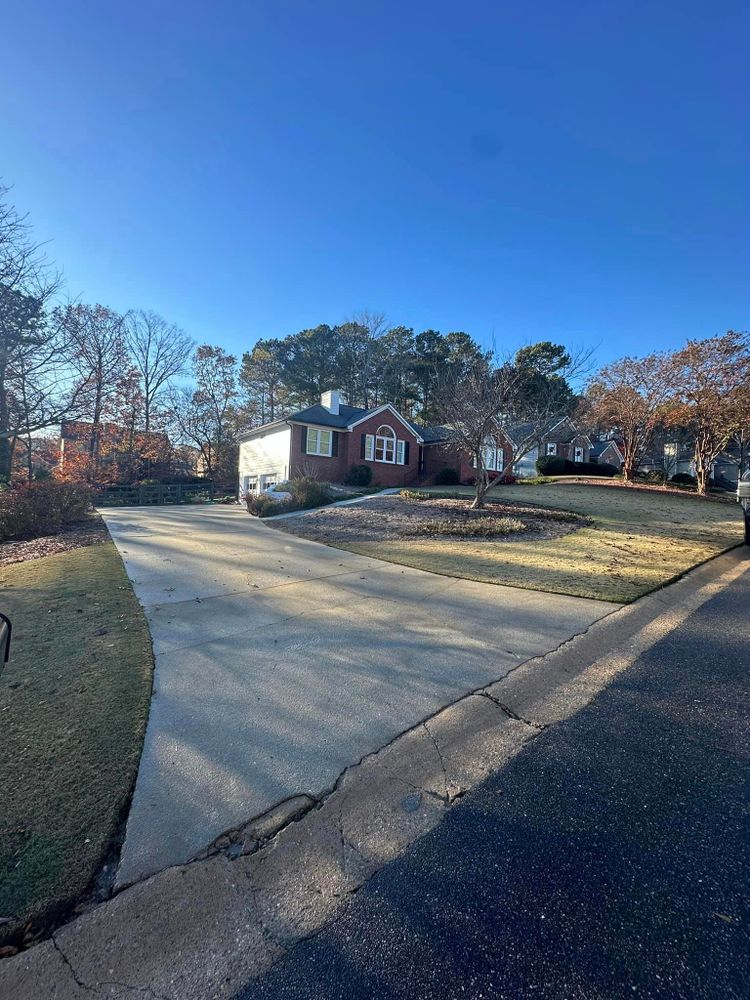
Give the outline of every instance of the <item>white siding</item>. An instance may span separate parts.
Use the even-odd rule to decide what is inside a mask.
[[[240,443],[239,452],[239,489],[242,494],[244,490],[245,477],[249,476],[258,479],[265,475],[274,475],[280,483],[288,477],[291,441],[291,427],[285,426],[253,437]]]

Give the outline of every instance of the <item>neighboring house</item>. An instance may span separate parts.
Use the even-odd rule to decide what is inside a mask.
[[[402,416],[391,403],[368,409],[343,404],[340,391],[331,390],[322,394],[321,402],[282,419],[239,434],[239,485],[241,494],[263,490],[284,480],[307,476],[330,482],[343,482],[354,465],[368,465],[372,470],[372,481],[388,487],[412,484],[422,473],[424,439],[422,429]]]
[[[616,441],[610,439],[592,443],[590,450],[590,461],[602,464],[610,464],[619,470],[624,462],[624,457]]]
[[[521,478],[537,476],[536,462],[540,455],[558,456],[573,462],[589,462],[592,443],[588,436],[580,431],[569,416],[551,423],[540,436],[537,444],[516,462],[513,471]],[[527,439],[534,429],[532,424],[518,424],[510,426],[507,430],[508,437],[516,450]]]

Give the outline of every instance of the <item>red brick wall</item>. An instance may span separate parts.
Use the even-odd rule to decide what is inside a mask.
[[[415,434],[389,413],[372,417],[353,428],[351,432],[345,431],[333,432],[337,435],[338,455],[330,458],[310,455],[302,453],[302,444],[306,434],[306,425],[292,424],[291,467],[291,477],[301,476],[305,471],[311,472],[322,481],[342,482],[353,465],[367,464],[373,471],[373,482],[388,487],[407,485],[415,480],[418,474],[419,445]],[[398,439],[409,442],[409,459],[406,465],[367,461],[361,457],[362,435],[374,434],[382,424],[390,425]]]
[[[460,452],[454,447],[439,444],[426,446],[424,450],[424,464],[423,481],[427,483],[432,481],[436,475],[446,467],[458,470],[461,483],[475,478],[476,470],[472,464],[470,457]],[[503,447],[504,459],[504,469],[509,471],[512,458],[512,448],[503,435],[499,435],[496,442]]]
[[[306,439],[307,425],[292,424],[291,457],[290,478],[296,478],[307,474],[321,481],[332,482],[342,482],[347,473],[350,465],[347,458],[348,439],[352,436],[346,432],[333,431],[338,448],[338,455],[331,457],[327,457],[305,454],[302,450],[302,444]]]

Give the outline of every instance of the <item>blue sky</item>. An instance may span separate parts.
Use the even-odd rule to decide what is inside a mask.
[[[70,296],[119,308],[154,308],[198,339],[241,351],[263,336],[281,336],[320,322],[335,322],[362,308],[384,311],[392,322],[421,328],[462,329],[503,349],[540,339],[598,346],[599,361],[748,325],[750,221],[746,61],[750,24],[748,4],[715,2],[468,3],[346,3],[309,0],[233,3],[8,0],[0,43],[0,173],[64,269]]]

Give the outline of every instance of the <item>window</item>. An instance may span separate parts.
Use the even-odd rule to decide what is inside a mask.
[[[392,428],[387,425],[383,425],[377,429],[375,437],[375,461],[379,462],[396,463],[396,436]]]
[[[258,484],[257,477],[253,476],[246,476],[243,477],[243,488],[242,492],[245,494],[257,492]]]
[[[362,457],[367,461],[373,461],[394,464],[409,465],[409,441],[397,439],[395,433],[389,425],[381,425],[377,430],[376,434],[363,434],[363,444]]]
[[[547,443],[546,448],[546,455],[553,456],[557,455],[557,443]]]
[[[583,462],[584,458],[584,451],[583,447],[576,446],[574,449],[574,462]]]
[[[277,476],[273,474],[261,476],[261,491],[265,491],[277,485]]]
[[[312,455],[317,455],[325,457],[331,457],[332,453],[332,431],[308,427],[306,441],[306,453]]]
[[[497,442],[491,438],[486,438],[482,450],[484,468],[488,471],[493,471],[502,472],[504,464],[504,457],[502,447],[498,447]],[[475,459],[472,464],[476,465]]]

